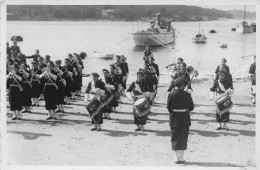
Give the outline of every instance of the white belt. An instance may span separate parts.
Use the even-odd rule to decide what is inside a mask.
[[[187,112],[189,110],[187,109],[173,109],[173,112]]]

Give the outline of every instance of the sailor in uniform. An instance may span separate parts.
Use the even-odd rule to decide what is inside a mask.
[[[139,99],[140,98],[146,97],[149,101],[150,95],[149,87],[144,78],[144,73],[140,71],[138,71],[137,74],[137,80],[131,83],[131,84],[127,90],[127,95],[128,99],[132,100],[133,102],[133,103]],[[137,128],[136,127],[135,131],[144,131],[144,125],[146,124],[147,118],[147,114],[143,116],[138,116],[136,112],[135,108],[133,108],[134,124],[136,124]],[[151,102],[150,100],[149,102]]]
[[[155,96],[156,97],[158,85],[160,76],[159,69],[158,65],[155,63],[154,62],[154,57],[150,57],[149,60],[149,69],[152,74],[152,84],[154,93],[153,93],[152,97],[152,101],[154,101]]]
[[[57,101],[57,105],[58,109],[54,112],[58,113],[60,112],[63,113],[64,113],[64,109],[63,105],[65,104],[64,97],[65,99],[65,88],[66,84],[65,77],[64,70],[61,66],[61,62],[63,61],[59,60],[56,60],[55,62],[56,66],[55,64],[55,70],[57,74],[58,78],[59,76],[59,81],[57,81],[58,90]]]
[[[226,72],[224,68],[220,68],[220,70],[218,74],[219,79],[216,81],[214,81],[213,87],[210,88],[210,100],[214,99],[213,98],[213,92],[217,92],[218,96],[216,97],[221,97],[225,95],[229,95],[230,96],[234,93],[233,86],[232,76]],[[216,121],[219,122],[219,128],[218,126],[217,130],[225,129],[227,131],[228,131],[227,122],[229,122],[229,119],[230,115],[229,111],[226,112],[221,115],[216,110]],[[223,127],[222,125],[223,122]]]
[[[93,81],[91,81],[88,85],[85,93],[87,94],[86,98],[86,102],[87,100],[92,94],[92,97],[96,97],[99,101],[100,99],[100,97],[105,94],[106,86],[105,88],[105,83],[100,80],[99,78],[99,74],[97,73],[92,73]],[[103,124],[103,109],[101,109],[99,113],[97,115],[92,118],[92,123],[94,127],[90,130],[92,131],[97,130],[97,131],[101,131],[101,124]]]
[[[31,80],[31,75],[29,71],[27,69],[26,64],[22,64],[21,67],[21,73],[23,74],[21,74],[23,78],[22,83],[22,85],[21,83],[23,89],[22,94],[22,106],[24,107],[24,111],[22,111],[22,113],[29,112],[27,113],[31,113],[30,107],[32,104],[31,99],[32,89],[32,85],[30,81],[28,80]]]
[[[109,75],[112,79],[113,85],[114,83],[115,90],[113,91],[114,97],[112,104],[112,108],[113,112],[116,112],[116,107],[118,107],[118,99],[117,101],[118,95],[117,97],[118,93],[117,94],[119,86],[120,81],[120,77],[116,74],[115,73],[116,67],[114,65],[110,65],[110,73]]]
[[[65,102],[68,106],[70,103],[70,97],[72,96],[73,80],[73,68],[70,63],[70,59],[66,58],[64,61],[64,64],[65,62],[63,69],[65,70],[63,70],[65,78],[66,84],[64,93],[65,97]]]
[[[180,67],[178,72],[177,73],[176,78],[172,81],[170,86],[169,87],[167,91],[169,92],[167,93],[169,93],[175,90],[176,86],[175,87],[175,82],[177,78],[182,77],[184,81],[184,91],[186,91],[190,93],[194,92],[193,91],[191,85],[190,75],[187,73],[186,69],[186,65],[187,64],[183,63],[179,65],[181,66]]]
[[[42,72],[42,73],[46,71],[47,70],[47,66],[44,62],[43,59],[44,61],[43,57],[39,56],[38,59],[38,70],[39,68]],[[43,90],[44,88],[44,79],[40,79],[41,83],[41,91],[39,100],[44,100]]]
[[[55,66],[53,62],[51,61],[47,63],[48,69],[48,71],[46,71],[39,76],[41,80],[42,78],[44,82],[45,83],[43,92],[45,100],[45,109],[48,110],[48,115],[46,119],[47,120],[53,119],[57,120],[57,118],[55,114],[55,110],[57,109],[57,104],[58,88],[57,83],[59,80],[59,76],[58,78],[57,73],[54,69]]]
[[[122,86],[122,92],[125,97],[126,83],[129,73],[128,63],[126,61],[126,57],[123,55],[121,55],[121,62],[123,67],[122,72],[123,79]]]
[[[43,73],[42,72],[38,67],[38,63],[34,61],[32,63],[32,69],[30,70],[31,74],[31,78],[32,90],[32,97],[31,95],[33,102],[32,106],[39,106],[39,99],[41,92],[41,83],[39,79],[39,75]]]
[[[191,124],[190,113],[194,108],[194,104],[191,95],[183,90],[184,88],[184,78],[180,77],[176,79],[175,84],[176,88],[178,89],[173,92],[172,92],[168,95],[167,108],[170,114],[170,119],[169,123],[171,130],[171,135],[172,151],[173,149],[176,155],[176,159],[175,162],[178,163],[185,163],[184,156],[184,152],[187,148],[187,144],[189,132],[189,127]]]
[[[121,57],[118,55],[116,55],[116,62],[112,65],[114,65],[116,69],[115,74],[117,74],[120,79],[119,79],[120,81],[118,85],[118,92],[117,92],[118,94],[117,97],[118,95],[117,99],[119,103],[122,102],[121,99],[121,95],[123,80],[123,71],[124,67],[122,63],[121,62]]]
[[[19,120],[21,119],[22,101],[22,92],[23,90],[21,84],[23,79],[22,75],[19,71],[19,66],[18,64],[14,64],[12,68],[13,68],[13,71],[10,71],[6,78],[9,89],[9,99],[10,109],[13,113],[12,120]]]

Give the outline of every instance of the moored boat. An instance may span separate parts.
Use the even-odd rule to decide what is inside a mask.
[[[93,57],[101,59],[113,59],[115,55],[113,54],[107,54],[94,51],[93,53]]]
[[[158,13],[156,14],[157,20],[155,23],[154,21],[150,22],[150,28],[149,28],[146,30],[137,31],[133,33],[132,32],[132,37],[136,46],[160,46],[169,44],[174,42],[175,40],[175,30],[171,25],[171,21],[165,21],[160,19],[160,13]]]
[[[193,39],[196,43],[206,43],[207,38],[204,34],[200,33],[197,33]]]
[[[253,33],[254,32],[254,28],[250,25],[247,25],[249,24],[245,21],[246,15],[246,6],[244,6],[244,21],[241,22],[236,29],[237,32],[245,34],[243,33]]]
[[[200,32],[200,21],[199,23],[199,32],[193,37],[195,38],[192,38],[194,42],[199,43],[206,43],[207,38],[204,34]]]

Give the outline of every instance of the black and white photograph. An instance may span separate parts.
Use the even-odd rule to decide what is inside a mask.
[[[62,1],[48,1],[37,4],[11,3],[6,0],[6,24],[0,26],[6,28],[5,42],[1,41],[4,51],[0,54],[5,66],[1,68],[1,73],[7,80],[2,82],[4,89],[0,89],[3,94],[1,118],[5,123],[0,125],[5,128],[4,141],[4,163],[7,167],[28,165],[40,167],[51,166],[108,166],[139,167],[144,166],[176,168],[219,167],[224,168],[236,167],[257,169],[256,117],[259,100],[256,96],[256,67],[259,63],[257,55],[257,33],[256,29],[259,1],[238,1],[234,3],[192,3],[183,2],[183,4],[170,2],[164,4],[145,1],[133,4],[128,1],[120,3],[88,3],[62,4]]]

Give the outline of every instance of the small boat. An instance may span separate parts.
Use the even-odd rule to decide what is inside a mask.
[[[206,43],[207,38],[204,34],[200,33],[197,33],[193,39],[196,43]]]
[[[244,6],[244,21],[241,22],[236,29],[237,32],[245,34],[243,33],[253,33],[254,32],[254,28],[250,25],[247,25],[249,24],[245,21],[246,15],[246,6]]]
[[[116,54],[107,54],[94,51],[93,53],[93,57],[101,59],[113,59],[115,55]]]
[[[216,31],[214,30],[210,30],[209,33],[216,33]]]
[[[219,47],[223,48],[227,48],[228,44],[226,43],[224,43],[218,42]]]
[[[195,36],[193,39],[196,43],[206,43],[207,37],[202,33],[200,33],[200,21],[199,23],[199,31]]]
[[[171,21],[165,21],[160,19],[160,13],[158,13],[156,14],[157,20],[155,23],[154,21],[150,22],[150,28],[149,28],[146,30],[140,30],[132,33],[132,38],[136,46],[161,46],[169,44],[174,42],[175,40],[175,30],[171,25]]]
[[[253,27],[253,31],[256,32],[256,23],[251,23],[250,26]]]

